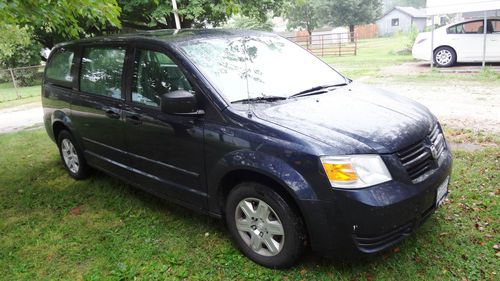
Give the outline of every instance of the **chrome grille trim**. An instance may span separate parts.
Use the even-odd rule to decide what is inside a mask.
[[[445,143],[443,135],[437,123],[425,138],[414,144],[401,150],[396,153],[403,167],[412,181],[415,182],[422,181],[421,176],[438,167],[437,160],[445,149]]]

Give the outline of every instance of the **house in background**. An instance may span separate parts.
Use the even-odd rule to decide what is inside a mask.
[[[386,36],[391,35],[398,31],[405,33],[411,31],[412,26],[415,26],[419,32],[423,31],[426,25],[426,19],[427,17],[424,11],[411,7],[405,7],[397,6],[390,10],[378,20],[376,22],[379,36]]]

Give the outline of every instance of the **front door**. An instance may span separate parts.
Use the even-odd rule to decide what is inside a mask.
[[[193,91],[193,88],[180,69],[167,55],[162,52],[136,48],[133,65],[131,91],[124,112],[127,151],[129,152],[129,162],[136,182],[153,193],[160,193],[172,199],[193,205],[199,208],[204,208],[206,204],[206,192],[201,178],[204,167],[203,146],[203,118],[199,117],[164,114],[160,110],[160,96],[170,91],[181,90]]]
[[[464,62],[482,61],[483,47],[484,38],[483,29],[483,20],[479,20],[458,24],[447,29],[447,33],[448,31],[447,39],[451,41],[443,43],[449,44],[456,50],[457,56],[459,62]]]

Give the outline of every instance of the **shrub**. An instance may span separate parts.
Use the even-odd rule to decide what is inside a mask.
[[[5,24],[0,26],[1,33],[0,34],[0,68],[4,69],[28,66],[35,66],[40,64],[40,54],[41,46],[32,39],[33,35],[30,29],[26,27],[20,27],[16,25],[7,25]],[[38,69],[35,68],[16,70],[14,74],[18,86],[30,86],[38,83]],[[2,80],[6,77],[5,72],[2,76]]]

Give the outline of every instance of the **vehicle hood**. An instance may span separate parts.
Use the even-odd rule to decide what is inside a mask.
[[[341,150],[345,142],[338,141],[339,133],[345,136],[368,146],[378,153],[392,153],[415,143],[424,138],[430,131],[436,120],[426,107],[407,98],[386,92],[382,90],[356,83],[351,83],[350,85],[322,94],[295,98],[289,101],[270,106],[254,107],[254,113],[257,117],[313,138]]]

